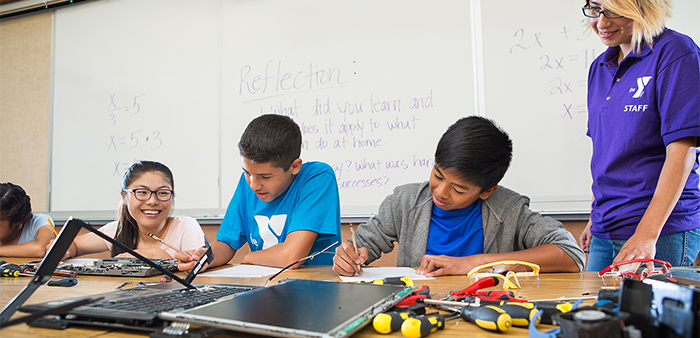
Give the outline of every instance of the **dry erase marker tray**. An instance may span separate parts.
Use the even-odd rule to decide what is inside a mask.
[[[73,271],[80,275],[120,276],[137,277],[147,277],[161,274],[158,270],[142,262],[136,258],[108,258],[110,259],[85,260],[71,259],[58,266],[57,269],[64,270]],[[156,263],[169,271],[176,271],[178,261],[174,259],[161,259],[159,260],[152,260]]]

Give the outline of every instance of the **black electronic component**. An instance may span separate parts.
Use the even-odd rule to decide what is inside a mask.
[[[561,336],[569,338],[620,338],[624,337],[623,328],[623,321],[628,318],[629,314],[622,312],[615,312],[605,308],[597,307],[585,307],[575,310],[563,313],[558,313],[553,315],[553,321],[561,326]]]

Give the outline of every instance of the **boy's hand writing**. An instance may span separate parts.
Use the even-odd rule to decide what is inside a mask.
[[[437,256],[431,255],[424,255],[420,266],[416,271],[417,274],[424,275],[427,277],[435,277],[445,275],[466,275],[475,267],[481,264],[481,263],[477,261],[476,255],[461,257],[454,257],[442,255]]]
[[[355,249],[353,243],[347,241],[336,248],[336,253],[333,259],[333,271],[342,276],[354,276],[356,272],[359,276],[363,273],[361,266],[368,258],[368,249],[364,247],[358,248],[359,256],[355,253]]]
[[[178,260],[178,270],[183,271],[190,271],[194,266],[201,256],[207,251],[207,247],[202,247],[196,250],[188,250],[186,255],[182,253],[178,252],[175,253],[174,258]],[[201,272],[205,271],[209,264],[205,264],[200,271]]]

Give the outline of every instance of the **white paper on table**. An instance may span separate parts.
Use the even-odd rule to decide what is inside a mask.
[[[408,277],[414,280],[425,280],[436,279],[434,278],[416,274],[414,269],[407,267],[367,267],[363,269],[363,273],[361,276],[357,275],[351,277],[339,276],[343,282],[353,282],[368,281],[379,280],[390,277]]]
[[[207,271],[203,273],[198,274],[198,276],[211,277],[252,277],[250,278],[259,277],[265,277],[270,276],[280,271],[280,268],[263,266],[255,265],[241,264],[229,268],[213,271]]]

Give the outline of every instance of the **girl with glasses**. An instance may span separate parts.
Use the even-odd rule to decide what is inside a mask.
[[[140,161],[133,164],[124,175],[121,193],[121,201],[118,211],[118,219],[103,226],[100,231],[133,249],[145,257],[159,259],[172,259],[176,251],[168,246],[151,237],[149,233],[176,248],[183,251],[197,249],[205,245],[204,234],[199,224],[194,218],[187,216],[170,216],[173,207],[174,187],[173,175],[168,167],[158,162],[148,161]],[[94,234],[91,233],[77,236],[67,252],[67,258],[96,252],[111,251],[111,256],[130,257],[131,255],[105,241]]]
[[[614,263],[635,259],[654,258],[669,262],[674,266],[692,265],[700,250],[700,180],[698,176],[698,141],[700,137],[700,49],[690,37],[665,27],[665,20],[670,16],[671,0],[587,0],[583,10],[591,30],[596,33],[607,48],[590,66],[588,81],[588,135],[591,139],[593,148],[591,164],[593,201],[589,223],[580,238],[583,249],[589,251],[588,271],[598,271]]]

